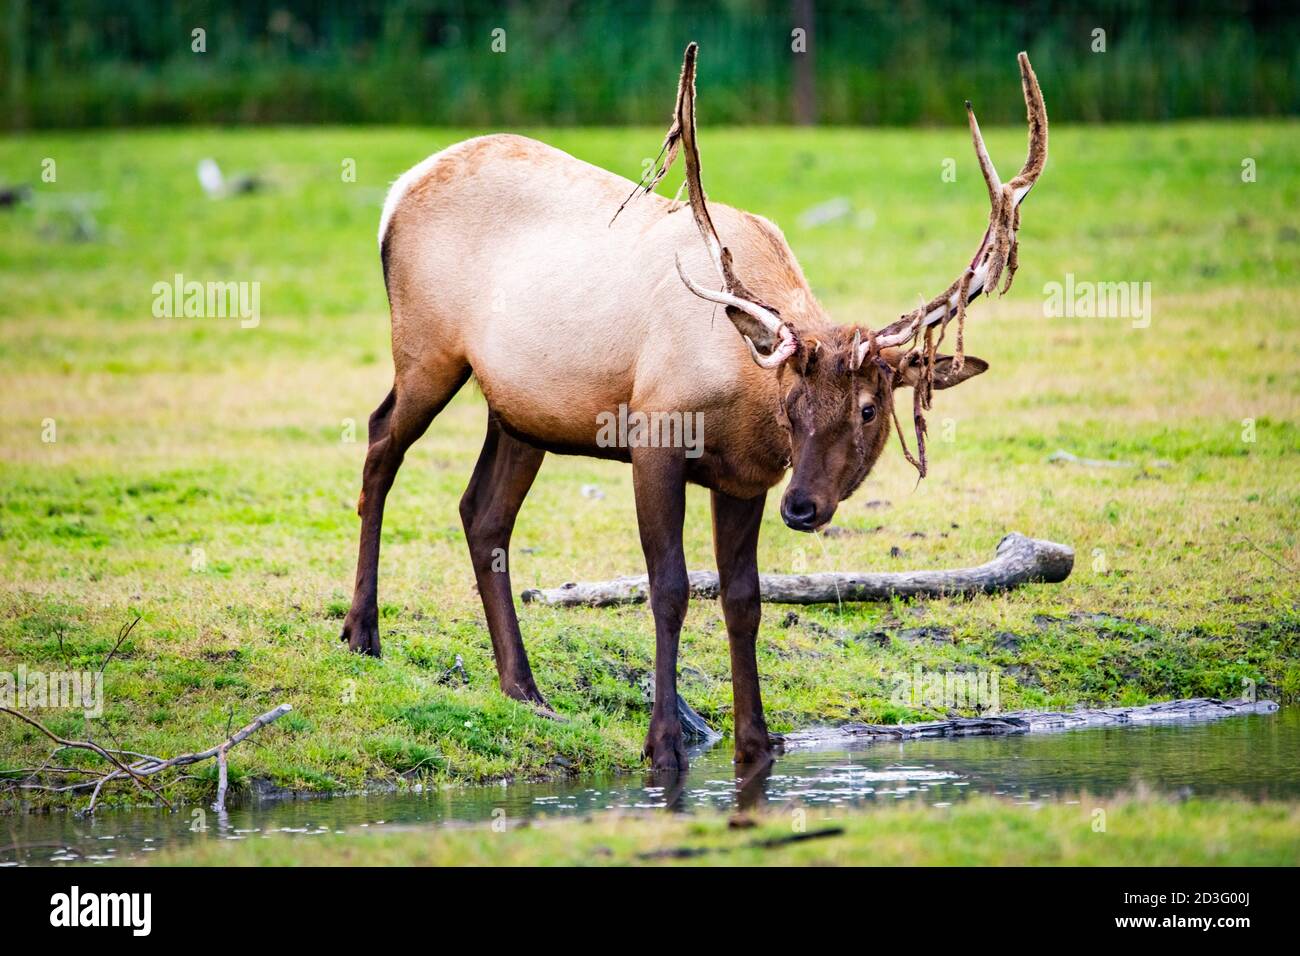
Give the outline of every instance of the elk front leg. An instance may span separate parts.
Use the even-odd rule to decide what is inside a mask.
[[[747,500],[737,499],[715,491],[712,495],[713,533],[720,586],[720,599],[728,632],[733,686],[735,761],[741,765],[762,765],[772,762],[772,750],[765,722],[755,652],[756,637],[761,614],[757,551],[758,536],[766,495]]]
[[[639,530],[649,578],[650,600],[656,631],[655,690],[651,719],[644,752],[656,771],[684,771],[688,766],[677,708],[676,674],[679,637],[689,601],[689,583],[682,542],[685,502],[685,460],[681,449],[645,447],[632,449],[633,478]]]

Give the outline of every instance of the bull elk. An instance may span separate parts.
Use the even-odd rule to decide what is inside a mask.
[[[778,227],[762,217],[705,201],[695,129],[695,43],[686,49],[673,120],[654,170],[637,185],[534,140],[506,134],[469,139],[431,156],[401,176],[387,195],[378,233],[391,314],[395,384],[372,415],[358,509],[362,526],[354,598],[340,635],[353,651],[378,656],[377,573],[384,502],[406,451],[473,374],[488,403],[487,435],[459,509],[490,632],[501,690],[545,709],[522,642],[508,571],[501,568],[516,517],[547,451],[630,461],[656,635],[655,692],[645,754],[657,771],[687,767],[676,706],[676,654],[689,594],[682,538],[687,482],[709,488],[721,603],[730,643],[736,761],[747,765],[772,759],[754,652],[761,607],[755,550],[767,492],[793,470],[779,510],[789,528],[810,532],[826,524],[874,466],[897,419],[895,389],[912,387],[917,456],[898,430],[905,456],[925,475],[924,416],[934,389],[950,388],[986,370],[986,362],[963,354],[962,331],[967,303],[1015,274],[1020,204],[1045,167],[1048,122],[1039,85],[1024,52],[1019,63],[1029,127],[1028,159],[1014,180],[1000,182],[967,102],[970,131],[991,204],[989,225],[970,264],[946,290],[881,330],[835,324],[819,304]],[[597,423],[620,407],[644,413],[702,413],[703,443],[693,456],[657,441],[601,442]],[[684,154],[688,207],[652,192],[678,154]],[[937,347],[955,319],[956,354],[938,354]],[[730,322],[711,321],[719,305]]]

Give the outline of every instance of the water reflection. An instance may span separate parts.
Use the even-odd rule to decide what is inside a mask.
[[[66,813],[0,817],[0,865],[98,863],[157,852],[162,847],[199,839],[256,840],[278,832],[305,839],[355,828],[433,826],[514,818],[583,814],[612,810],[728,811],[766,805],[800,804],[849,809],[887,801],[913,801],[944,808],[974,793],[997,795],[1023,804],[1072,799],[1082,791],[1102,795],[1143,787],[1162,792],[1258,799],[1300,799],[1300,709],[1274,715],[1234,718],[1207,724],[1112,727],[1053,734],[992,738],[936,739],[858,745],[850,749],[793,752],[737,778],[727,741],[693,757],[691,772],[668,779],[644,774],[585,777],[552,783],[428,789],[416,792],[280,802],[232,808],[220,818],[209,810],[102,812],[90,819]]]

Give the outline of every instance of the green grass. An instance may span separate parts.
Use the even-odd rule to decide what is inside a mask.
[[[409,455],[387,506],[380,589],[383,660],[349,656],[336,638],[351,592],[366,417],[390,386],[386,307],[374,236],[384,185],[416,160],[470,131],[325,129],[32,135],[0,141],[0,182],[33,182],[37,201],[0,218],[0,670],[97,667],[136,613],[144,618],[110,663],[96,738],[159,754],[212,745],[227,728],[286,700],[295,712],[233,752],[235,778],[319,790],[391,782],[399,773],[455,782],[636,766],[649,710],[637,682],[652,668],[653,630],[648,610],[520,610],[538,683],[568,722],[555,724],[500,696],[456,508],[482,439],[485,404],[467,388]],[[930,477],[920,484],[894,447],[834,522],[851,534],[819,540],[787,530],[770,507],[759,553],[765,571],[939,567],[982,563],[1009,529],[1072,544],[1078,557],[1070,580],[999,596],[853,607],[767,610],[759,646],[765,698],[774,730],[847,719],[893,721],[934,715],[889,702],[897,672],[999,667],[1004,709],[1239,694],[1247,680],[1274,700],[1300,700],[1297,518],[1300,465],[1300,125],[1258,122],[1053,130],[1051,163],[1024,210],[1020,276],[1010,296],[974,307],[966,342],[993,370],[935,401]],[[963,132],[711,130],[702,139],[711,197],[769,215],[784,227],[818,294],[837,317],[882,325],[954,276],[984,227],[986,197]],[[582,459],[550,457],[519,519],[514,542],[514,590],[642,570],[627,467]],[[731,726],[726,634],[716,605],[698,602],[682,632],[683,693],[710,721]],[[1043,318],[1043,285],[1070,272],[1082,281],[1151,281],[1155,317],[1147,330],[1122,319]],[[152,318],[152,285],[180,273],[193,280],[260,280],[262,321]],[[663,130],[541,130],[537,135],[588,160],[636,177]],[[271,188],[250,197],[211,202],[198,191],[193,167],[202,156],[269,177]],[[0,722],[0,769],[34,765],[47,751],[34,731]],[[692,568],[712,565],[706,494],[690,492],[686,548]],[[816,229],[798,225],[802,210],[843,195],[856,213]],[[991,130],[990,145],[1005,174],[1023,154],[1022,129]],[[1055,449],[1134,462],[1128,470],[1047,464]],[[63,733],[88,732],[77,713],[46,714]],[[77,206],[94,214],[90,240],[74,239]],[[177,787],[193,797],[216,786],[209,773]],[[1257,161],[1258,182],[1241,182],[1242,158]],[[57,183],[39,182],[45,158],[56,161]],[[957,159],[957,183],[940,178],[946,157]],[[445,673],[461,654],[469,685]],[[357,183],[340,179],[344,160],[356,160]],[[46,418],[56,423],[57,442],[41,441]],[[604,499],[582,497],[582,484],[600,485]]]
[[[1076,802],[1028,807],[981,797],[942,809],[896,806],[837,816],[796,808],[737,818],[602,814],[590,819],[548,821],[520,827],[426,828],[375,827],[306,838],[254,835],[240,840],[206,839],[148,860],[149,865],[254,866],[415,866],[476,866],[774,865],[978,866],[999,865],[1099,866],[1294,865],[1300,857],[1300,806],[1294,803],[1245,804],[1227,801],[1161,802],[1142,797],[1099,801],[1086,797]]]

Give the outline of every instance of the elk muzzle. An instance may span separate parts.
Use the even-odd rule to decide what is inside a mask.
[[[821,495],[801,485],[796,479],[791,484],[782,498],[780,509],[783,520],[793,530],[804,532],[814,531],[828,523],[835,513],[838,502],[833,496]]]

